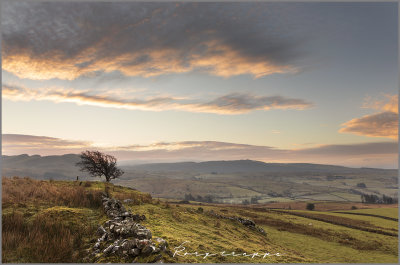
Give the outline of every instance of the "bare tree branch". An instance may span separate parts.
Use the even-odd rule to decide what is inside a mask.
[[[110,155],[105,154],[98,151],[87,151],[82,152],[80,156],[81,160],[80,162],[76,163],[76,166],[80,167],[80,170],[88,172],[92,177],[100,177],[104,176],[107,182],[113,179],[120,177],[124,173],[121,169],[117,168],[116,163],[117,161],[115,157]]]

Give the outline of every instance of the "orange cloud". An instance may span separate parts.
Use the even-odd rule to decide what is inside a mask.
[[[373,101],[368,97],[366,101],[363,106],[365,108],[371,108],[380,110],[381,112],[364,116],[360,118],[356,118],[349,121],[343,124],[344,127],[339,130],[339,132],[344,133],[349,133],[366,136],[373,137],[384,137],[388,138],[397,139],[398,137],[398,121],[399,117],[398,112],[398,95],[385,95],[386,99],[387,100]]]
[[[65,3],[58,8],[50,3],[29,4],[31,3],[15,4],[10,2],[5,5],[7,9],[2,18],[2,51],[3,69],[21,78],[44,80],[55,78],[70,80],[97,73],[118,71],[127,76],[137,76],[148,77],[197,71],[201,71],[217,76],[226,77],[247,74],[257,78],[276,73],[294,73],[299,71],[293,64],[302,53],[300,48],[304,42],[292,36],[281,37],[275,33],[280,31],[277,25],[271,21],[269,28],[262,26],[262,31],[259,35],[260,26],[265,24],[271,17],[265,15],[266,8],[255,10],[252,16],[242,13],[242,5],[221,5],[217,3],[197,5],[189,3],[184,5],[144,3]],[[238,16],[234,18],[226,10],[236,10]]]
[[[375,100],[368,96],[365,99],[362,108],[367,108],[379,110],[383,111],[387,111],[391,112],[398,113],[398,95],[396,95],[384,94],[384,99],[380,100]]]
[[[290,65],[278,65],[262,58],[257,59],[245,56],[227,45],[225,45],[218,41],[214,40],[203,44],[207,52],[199,54],[194,53],[187,56],[183,62],[179,50],[163,48],[165,49],[132,51],[118,55],[112,58],[97,58],[100,51],[97,44],[83,51],[76,56],[71,58],[67,58],[58,52],[51,51],[39,56],[35,56],[32,52],[20,50],[10,54],[7,53],[3,55],[3,69],[21,78],[26,78],[34,80],[46,80],[54,78],[69,80],[73,80],[81,76],[89,75],[96,72],[107,72],[119,71],[127,76],[135,76],[150,77],[168,74],[184,73],[196,70],[203,71],[216,76],[227,77],[245,74],[249,74],[257,78],[272,74],[281,73],[296,73],[298,69]]]

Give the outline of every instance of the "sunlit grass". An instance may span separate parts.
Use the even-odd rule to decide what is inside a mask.
[[[108,193],[121,200],[132,199],[125,206],[134,213],[146,216],[146,220],[141,223],[151,230],[153,235],[166,239],[170,247],[171,255],[163,254],[163,262],[204,263],[381,263],[396,263],[398,256],[397,252],[398,238],[343,226],[348,223],[361,227],[372,226],[383,231],[391,231],[396,234],[397,222],[374,217],[328,212],[297,210],[268,210],[260,206],[254,207],[202,204],[179,204],[164,200],[152,199],[150,195],[129,188],[108,184]],[[93,242],[96,237],[96,228],[107,220],[101,208],[100,194],[105,191],[106,185],[102,182],[44,181],[18,178],[8,179],[3,177],[3,221],[2,262],[82,262]],[[172,257],[174,250],[185,241],[186,252],[208,253],[230,252],[241,253],[280,253],[282,256],[254,257],[211,256],[205,259],[192,255]],[[224,216],[239,216],[252,219],[267,232],[266,236],[233,220],[219,219],[209,214],[211,210]],[[349,212],[369,213],[378,215],[393,216],[397,209],[391,208],[354,210]],[[121,262],[117,256],[103,257],[98,262]],[[326,221],[310,219],[314,215],[319,216],[323,215]],[[306,213],[308,216],[296,216],[292,213]],[[145,257],[141,257],[138,262],[149,262]],[[331,218],[336,224],[328,223]],[[340,208],[337,202],[334,209]],[[343,204],[348,209],[350,204]]]

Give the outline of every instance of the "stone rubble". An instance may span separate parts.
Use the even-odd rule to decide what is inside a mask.
[[[168,243],[163,238],[154,238],[154,242],[152,239],[152,235],[151,231],[139,223],[147,218],[143,215],[133,214],[124,207],[120,201],[113,198],[109,198],[105,193],[102,196],[103,207],[106,214],[110,219],[105,222],[104,226],[100,226],[97,230],[97,234],[99,237],[93,247],[93,251],[89,257],[96,259],[98,259],[103,256],[116,255],[120,257],[133,260],[137,257],[142,256],[149,256],[154,254],[158,254],[152,262],[161,262],[162,257],[161,253],[167,250]]]
[[[255,222],[249,219],[247,219],[240,217],[233,217],[221,215],[217,213],[215,213],[212,209],[209,213],[208,211],[209,214],[218,218],[227,219],[235,221],[240,223],[245,226],[249,228],[257,231],[265,235],[266,235],[266,233],[262,227],[256,226]]]

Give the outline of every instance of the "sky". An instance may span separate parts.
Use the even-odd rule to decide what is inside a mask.
[[[1,13],[2,45],[2,155],[30,154],[49,155],[80,152],[87,149],[98,149],[114,155],[120,160],[149,161],[188,161],[252,159],[268,162],[308,162],[363,167],[398,168],[398,106],[397,3],[272,3],[265,2],[243,3],[147,3],[43,2],[3,1]]]

